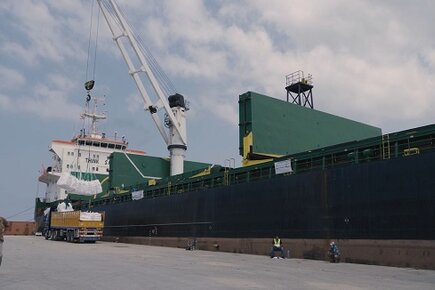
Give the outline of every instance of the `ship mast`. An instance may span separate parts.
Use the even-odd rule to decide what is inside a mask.
[[[144,109],[149,112],[162,137],[166,144],[170,154],[170,174],[175,175],[183,173],[184,159],[187,148],[186,125],[185,111],[187,111],[185,103],[184,97],[178,93],[168,96],[167,83],[168,79],[161,70],[156,61],[149,51],[145,48],[136,36],[114,0],[97,0],[98,4],[111,31],[114,39],[128,67],[129,73],[134,80],[142,98],[144,103]],[[163,110],[165,116],[163,122],[156,112]],[[147,80],[147,86],[142,82],[142,77]]]
[[[98,98],[94,97],[93,100],[93,108],[91,112],[89,106],[90,108],[89,102],[90,101],[86,100],[86,108],[84,112],[80,115],[83,119],[87,118],[91,120],[91,127],[90,125],[91,131],[91,137],[95,137],[98,135],[97,128],[97,121],[99,120],[103,120],[107,118],[105,114],[97,112],[97,106]]]
[[[97,129],[96,124],[98,120],[106,119],[107,118],[105,114],[103,113],[97,112],[98,103],[99,99],[98,97],[93,97],[91,98],[90,94],[88,94],[86,100],[85,110],[81,115],[81,116],[84,120],[86,118],[90,119],[91,123],[90,127],[91,131],[91,133],[90,131],[91,137],[95,137],[99,135],[97,131]],[[92,107],[92,111],[90,107],[91,100],[93,104]]]

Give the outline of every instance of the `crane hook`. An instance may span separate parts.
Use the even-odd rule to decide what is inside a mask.
[[[85,84],[85,88],[88,92],[93,89],[95,82],[94,80],[88,80],[90,81],[86,81]]]

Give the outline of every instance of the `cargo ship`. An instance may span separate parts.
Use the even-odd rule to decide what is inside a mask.
[[[269,238],[278,235],[283,238],[298,239],[308,239],[435,240],[435,124],[398,132],[366,138],[265,159],[265,153],[257,153],[254,148],[264,148],[269,145],[261,142],[270,142],[256,135],[257,125],[263,130],[260,118],[279,120],[268,114],[264,114],[255,120],[241,118],[240,125],[241,133],[251,126],[250,132],[241,137],[241,153],[245,154],[245,162],[252,162],[256,164],[235,168],[213,166],[182,174],[143,181],[124,155],[114,152],[110,157],[111,168],[109,178],[112,190],[122,187],[127,193],[82,203],[82,207],[106,212],[105,234],[109,236],[146,236],[150,234],[162,237]],[[358,133],[358,128],[365,125],[254,93],[248,92],[240,97],[240,106],[254,113],[266,110],[264,106],[255,106],[269,102],[273,105],[276,115],[294,110],[317,115],[312,121],[315,127],[330,123],[335,123],[325,134],[336,134],[340,126],[349,127],[349,132]],[[310,124],[303,125],[288,114],[291,122],[282,125],[289,130],[296,129],[309,130]],[[132,161],[138,164],[150,162],[150,156],[131,156]],[[314,142],[325,142],[321,133],[313,130],[310,134]],[[297,138],[284,142],[282,149],[289,149],[301,140]],[[142,175],[156,175],[155,169],[140,167]],[[247,145],[246,136],[253,136],[254,143]],[[270,145],[277,147],[277,140]],[[378,130],[369,127],[374,133]]]
[[[301,252],[295,256],[321,259],[324,254],[322,247],[331,240],[341,241],[341,246],[349,252],[347,261],[352,261],[433,268],[433,262],[423,254],[419,263],[413,264],[406,255],[396,262],[389,262],[391,257],[380,257],[379,251],[401,249],[403,253],[418,248],[422,254],[433,247],[435,236],[435,124],[383,135],[376,128],[284,101],[251,92],[240,95],[240,150],[246,166],[238,168],[196,163],[191,171],[175,176],[169,176],[169,161],[163,158],[118,152],[110,154],[109,189],[103,196],[90,198],[70,195],[75,207],[83,210],[104,211],[106,215],[104,235],[119,240],[130,240],[153,244],[182,246],[190,241],[202,241],[203,248],[227,250],[248,253],[266,253],[271,238],[277,235]],[[301,143],[300,137],[282,140],[270,134],[286,135],[278,127],[294,136],[295,131],[302,130],[310,142]],[[376,253],[352,259],[352,251],[361,247],[367,250],[376,249]],[[322,146],[321,142],[332,143],[347,137],[347,142]],[[310,146],[310,150],[300,151],[299,146]],[[327,134],[331,139],[327,141],[322,134]],[[160,176],[157,179],[143,176]],[[276,129],[267,131],[269,125]],[[420,243],[429,243],[421,248]],[[249,241],[247,246],[241,241]]]
[[[230,163],[223,166],[183,160],[187,148],[185,125],[186,104],[182,95],[174,94],[167,98],[158,88],[155,93],[160,99],[154,102],[140,89],[146,108],[154,120],[168,147],[170,158],[164,158],[113,151],[108,158],[109,166],[106,191],[93,196],[85,196],[69,193],[67,199],[72,201],[75,209],[105,212],[104,236],[109,239],[159,245],[183,246],[195,244],[201,249],[260,254],[269,253],[271,239],[276,236],[282,238],[292,257],[324,259],[330,240],[338,241],[345,261],[435,269],[435,261],[430,257],[435,245],[435,124],[386,134],[379,128],[316,110],[313,104],[311,75],[305,76],[303,72],[298,71],[286,77],[287,100],[282,100],[253,92],[247,92],[239,96],[239,149],[243,167],[233,168]],[[112,27],[108,19],[118,17],[118,6],[111,0],[102,10],[138,88],[145,87],[136,75],[143,73],[154,75],[145,61],[150,52],[142,55],[131,29],[121,15],[114,23],[122,27]],[[140,68],[135,68],[120,39],[128,38],[141,64]],[[157,114],[159,110],[165,110],[164,127],[160,123]],[[37,199],[37,209],[54,205]],[[158,87],[156,80],[150,77],[151,87]],[[165,126],[169,128],[170,134],[166,135]]]

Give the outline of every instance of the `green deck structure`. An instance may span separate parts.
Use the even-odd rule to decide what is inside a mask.
[[[110,169],[109,176],[111,188],[122,188],[146,182],[152,179],[159,179],[168,177],[170,173],[170,160],[166,158],[129,154],[115,152],[111,154],[110,161]],[[211,164],[189,161],[184,161],[184,172],[190,172],[208,168]]]
[[[98,199],[105,197],[111,196],[111,194],[121,194],[126,192],[126,188],[136,187],[139,184],[147,184],[149,180],[155,181],[168,179],[170,174],[170,160],[166,158],[147,156],[131,153],[113,152],[110,156],[110,168],[109,175],[100,175],[94,174],[93,179],[98,178],[102,183],[103,191],[95,196],[81,195],[70,193],[68,196],[70,200],[78,201],[79,200],[86,201]],[[177,175],[177,178],[183,178],[187,176],[191,176],[209,168],[212,164],[189,161],[184,161],[184,174]]]
[[[346,142],[355,141],[382,135],[381,129],[376,127],[298,105],[253,92],[247,92],[239,96],[239,115],[240,155],[248,159],[260,159],[265,156],[279,156],[292,154],[334,145]]]

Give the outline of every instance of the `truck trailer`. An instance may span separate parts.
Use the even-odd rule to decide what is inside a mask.
[[[65,240],[69,242],[94,242],[101,239],[103,234],[104,222],[104,212],[67,211],[63,212],[49,211],[45,218],[44,234],[46,239],[55,240]]]

